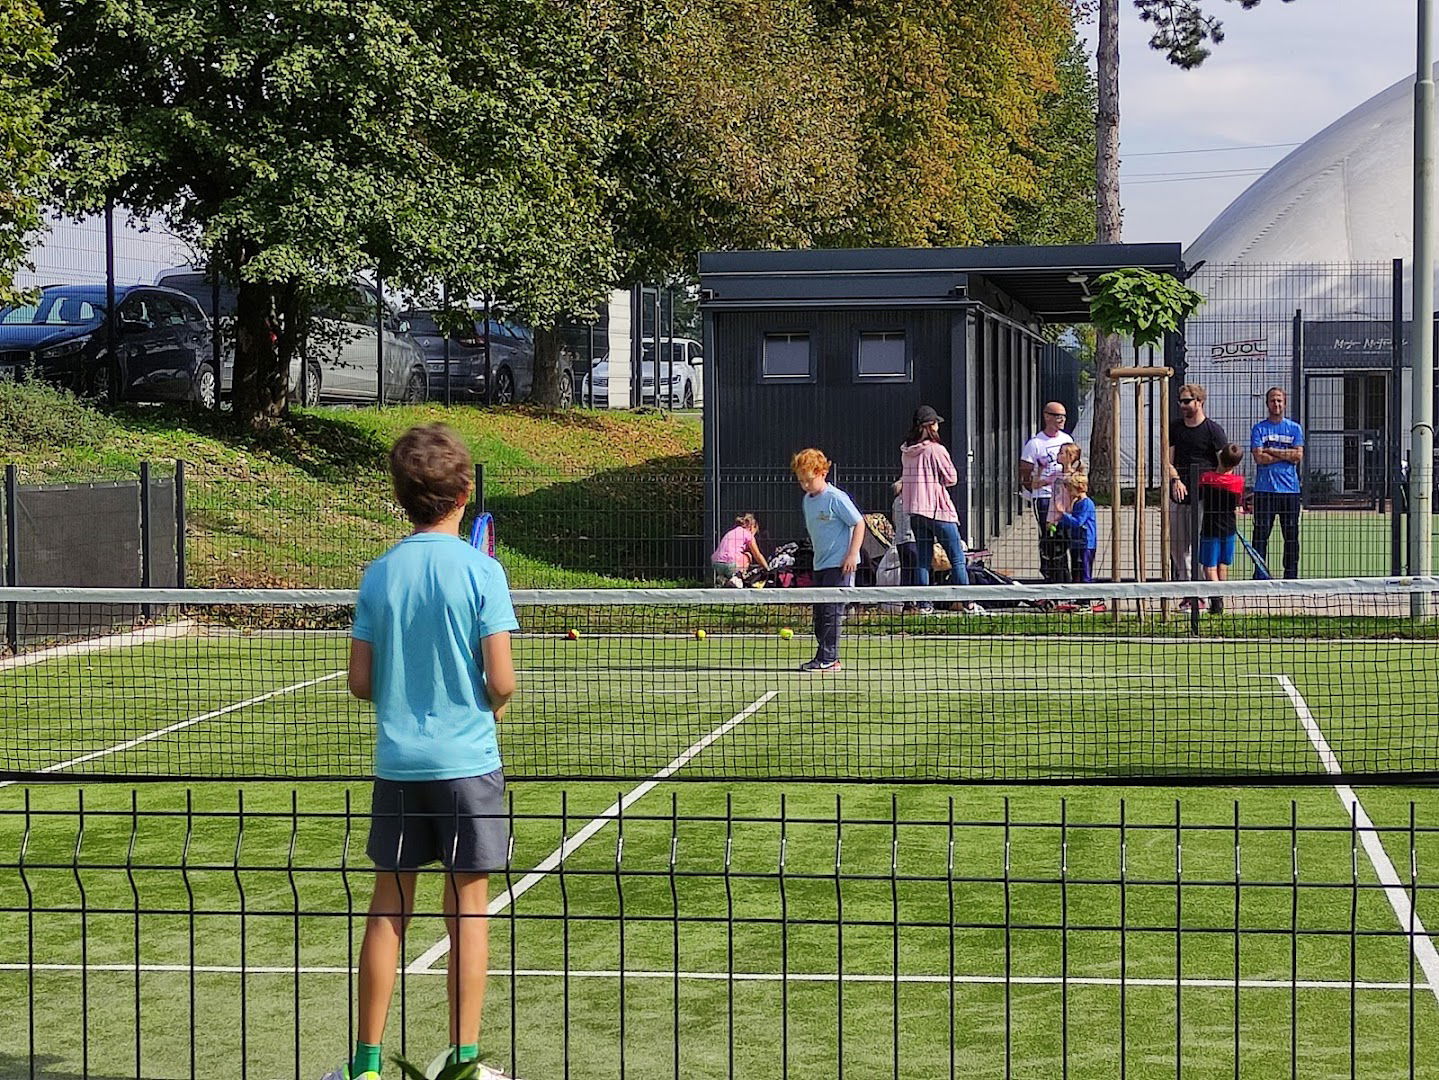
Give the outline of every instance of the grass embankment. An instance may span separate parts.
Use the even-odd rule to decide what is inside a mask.
[[[378,409],[323,408],[299,411],[269,430],[255,431],[221,415],[176,408],[133,406],[111,411],[39,384],[0,384],[0,461],[18,464],[22,484],[133,481],[143,460],[164,477],[177,459],[187,462],[189,584],[204,586],[353,587],[363,566],[408,530],[391,496],[386,468],[386,451],[396,436],[415,423],[442,421],[459,430],[486,471],[486,507],[496,514],[502,553],[514,584],[521,587],[576,587],[670,581],[678,537],[699,532],[699,418],[576,410],[558,415],[522,407],[494,409],[432,405]]]

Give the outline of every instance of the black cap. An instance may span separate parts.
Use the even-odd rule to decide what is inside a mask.
[[[918,426],[934,423],[943,422],[944,418],[939,415],[933,407],[926,405],[922,405],[916,409],[913,419],[913,423]]]

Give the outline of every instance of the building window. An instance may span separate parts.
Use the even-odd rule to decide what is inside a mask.
[[[887,331],[883,332],[862,332],[859,336],[857,374],[860,378],[907,378],[909,371],[904,331]]]
[[[769,333],[764,336],[762,350],[762,376],[767,379],[810,379],[813,375],[809,333]]]

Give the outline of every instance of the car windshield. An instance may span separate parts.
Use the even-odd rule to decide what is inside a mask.
[[[37,304],[11,306],[0,310],[0,325],[66,326],[71,325],[80,326],[98,323],[103,319],[103,306],[99,299],[76,293],[48,289],[43,291]]]
[[[407,311],[400,314],[399,318],[409,323],[411,332],[416,334],[429,335],[438,335],[442,333],[433,316],[430,312],[422,311]]]

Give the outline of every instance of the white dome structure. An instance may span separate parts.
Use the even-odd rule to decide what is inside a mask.
[[[1413,79],[1407,77],[1365,102],[1296,148],[1241,194],[1210,224],[1184,254],[1189,266],[1203,260],[1216,264],[1366,262],[1408,256],[1412,246]]]

